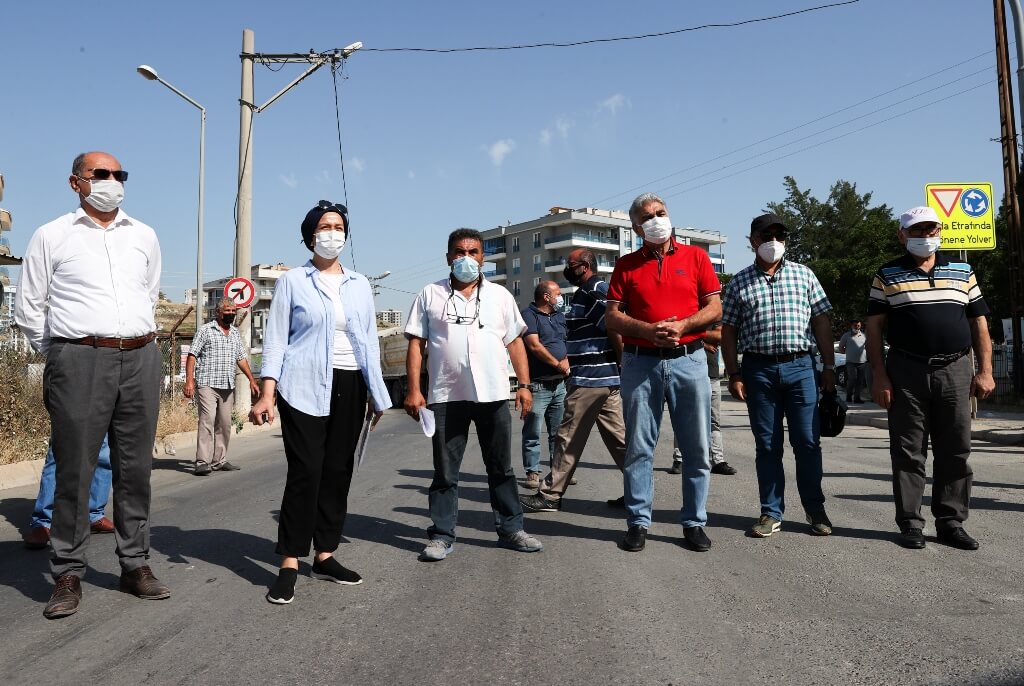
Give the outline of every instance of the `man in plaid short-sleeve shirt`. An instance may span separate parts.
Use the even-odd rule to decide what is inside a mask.
[[[738,272],[726,287],[723,303],[722,353],[729,378],[729,392],[734,398],[746,401],[756,448],[756,465],[761,504],[761,516],[750,532],[754,537],[767,537],[780,529],[783,515],[785,480],[782,461],[784,446],[783,415],[786,419],[796,462],[797,487],[813,535],[830,535],[832,526],[825,512],[822,488],[822,459],[817,408],[817,385],[811,349],[813,336],[821,353],[824,367],[821,379],[825,392],[835,394],[835,371],[828,300],[814,273],[805,266],[783,259],[788,229],[777,215],[767,214],[753,219],[749,241],[756,254],[755,263]],[[744,352],[741,372],[736,353]]]
[[[186,398],[196,397],[198,412],[198,435],[194,475],[199,476],[207,475],[214,471],[232,471],[240,469],[225,459],[230,438],[236,365],[248,378],[251,394],[255,397],[259,395],[258,387],[250,369],[247,354],[243,347],[238,329],[232,325],[236,312],[236,305],[231,299],[223,298],[218,305],[215,320],[199,328],[195,336],[186,361],[186,381],[183,391]]]

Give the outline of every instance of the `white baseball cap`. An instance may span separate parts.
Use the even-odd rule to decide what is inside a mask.
[[[900,216],[900,224],[901,228],[905,229],[922,222],[933,222],[942,225],[937,213],[930,207],[920,206],[909,209]]]

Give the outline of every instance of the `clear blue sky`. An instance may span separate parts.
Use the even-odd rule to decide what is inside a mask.
[[[349,60],[339,86],[356,270],[370,275],[392,270],[387,287],[413,292],[444,273],[444,238],[455,227],[485,228],[537,218],[552,206],[624,208],[639,188],[664,193],[674,224],[721,231],[730,238],[726,268],[735,272],[751,259],[745,238],[751,217],[782,196],[785,174],[824,197],[834,180],[847,179],[898,211],[924,202],[925,182],[991,181],[1002,194],[997,98],[991,3],[950,0],[864,0],[855,4],[737,28],[711,29],[652,39],[562,48],[445,54],[358,52]],[[3,205],[13,213],[12,249],[21,254],[34,228],[76,205],[66,181],[74,154],[94,148],[113,152],[131,173],[124,209],[157,229],[164,253],[163,291],[178,302],[195,282],[199,112],[160,85],[137,76],[135,66],[145,63],[208,108],[205,280],[229,275],[232,265],[238,140],[241,32],[254,29],[257,53],[323,51],[361,40],[367,48],[487,46],[625,36],[756,18],[825,4],[825,0],[682,2],[412,2],[185,2],[168,3],[6,3],[0,12],[3,106],[0,110],[0,169],[8,184]],[[299,222],[319,198],[343,201],[331,74],[325,67],[255,118],[253,262],[302,263],[310,254],[299,243]],[[255,67],[256,103],[263,102],[302,70],[293,64],[277,72]],[[385,289],[377,306],[408,309],[412,295]],[[712,162],[705,162],[868,99],[873,100]],[[916,108],[914,112],[857,132],[859,128]],[[353,265],[348,246],[342,260]]]

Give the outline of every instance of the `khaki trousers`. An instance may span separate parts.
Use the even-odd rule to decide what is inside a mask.
[[[625,426],[623,421],[622,404],[619,387],[595,387],[569,386],[565,400],[565,410],[556,440],[556,447],[551,463],[551,471],[541,483],[540,494],[548,500],[560,500],[568,487],[593,428],[596,424],[605,445],[619,469],[623,469],[625,454]]]
[[[233,403],[233,390],[201,386],[196,389],[198,416],[198,430],[196,462],[207,462],[214,470],[225,462],[231,434]]]

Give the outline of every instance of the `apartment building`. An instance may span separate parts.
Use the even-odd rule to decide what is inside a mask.
[[[565,295],[576,290],[564,278],[562,273],[569,254],[577,248],[590,248],[597,258],[597,274],[605,280],[609,279],[618,258],[635,250],[642,241],[633,233],[628,214],[624,212],[591,208],[574,209],[553,206],[547,215],[521,223],[482,231],[486,263],[484,274],[490,281],[504,285],[515,296],[517,304],[522,308],[532,302],[534,289],[543,279],[557,281]],[[699,247],[707,252],[717,273],[724,273],[725,261],[722,246],[728,241],[720,232],[687,227],[674,229],[677,242]]]

